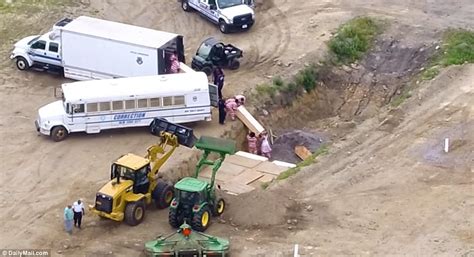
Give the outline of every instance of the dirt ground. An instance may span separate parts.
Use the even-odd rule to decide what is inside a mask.
[[[44,6],[28,8],[16,14],[0,14],[0,122],[1,163],[3,167],[0,184],[0,248],[35,248],[52,249],[54,256],[139,256],[144,243],[158,235],[171,232],[166,211],[149,211],[143,224],[133,228],[86,214],[84,228],[68,237],[62,228],[62,211],[65,205],[82,197],[87,205],[93,202],[95,192],[107,181],[110,162],[126,152],[143,153],[155,139],[144,129],[130,129],[104,132],[97,135],[75,134],[59,144],[37,135],[33,123],[39,107],[53,100],[53,88],[66,80],[50,74],[18,71],[8,57],[14,41],[31,34],[45,31],[62,16],[84,14],[184,34],[188,62],[199,43],[208,36],[217,36],[244,49],[244,60],[239,71],[226,72],[225,94],[242,93],[260,83],[269,82],[271,76],[289,76],[308,63],[322,59],[326,51],[325,43],[340,24],[357,15],[369,14],[387,20],[390,25],[383,42],[394,42],[395,48],[418,49],[435,45],[442,30],[451,27],[474,28],[474,5],[471,0],[448,1],[327,0],[319,1],[261,0],[257,9],[257,23],[251,31],[226,35],[194,13],[183,13],[177,1],[138,1],[85,0],[70,6]],[[328,155],[297,175],[270,187],[267,192],[228,199],[228,209],[221,221],[210,226],[209,233],[230,238],[234,256],[291,256],[292,244],[299,243],[302,256],[469,256],[474,254],[474,133],[474,65],[449,68],[433,81],[420,84],[402,108],[390,111],[376,103],[373,107],[362,100],[365,112],[352,108],[360,103],[315,116],[303,123],[295,116],[287,121],[333,135]],[[168,177],[174,179],[189,171],[187,160],[196,153],[182,147],[162,170]],[[231,128],[231,123],[221,127],[215,121],[192,124],[197,134],[219,136]],[[362,78],[361,89],[354,85],[347,86],[358,92],[347,99],[356,99],[371,91]],[[373,55],[368,62],[381,70],[393,70],[393,65],[376,63],[377,55]],[[448,155],[442,151],[442,141],[449,136],[454,143]],[[331,106],[330,102],[322,101],[322,105]]]

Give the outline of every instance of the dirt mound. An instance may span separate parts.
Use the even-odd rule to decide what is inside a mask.
[[[273,159],[293,163],[297,163],[302,160],[294,153],[295,146],[301,145],[305,147],[312,152],[316,151],[322,144],[328,141],[324,135],[320,134],[310,133],[300,130],[296,130],[287,132],[277,137],[272,146],[272,151]]]
[[[297,204],[294,200],[290,200],[288,196],[288,192],[280,192],[277,190],[259,190],[237,196],[226,196],[228,207],[224,218],[233,224],[240,226],[258,228],[285,224],[288,217],[293,215],[294,210],[299,209]]]

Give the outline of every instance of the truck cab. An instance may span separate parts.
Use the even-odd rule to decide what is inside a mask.
[[[213,23],[218,25],[221,32],[223,33],[227,33],[234,29],[250,29],[255,22],[255,14],[253,9],[255,5],[253,0],[180,0],[182,8],[185,11],[195,10]]]
[[[66,18],[56,23],[51,31],[42,35],[30,36],[22,39],[16,43],[9,59],[15,59],[17,68],[20,70],[26,70],[33,67],[49,70],[53,69],[58,70],[62,70],[61,45],[59,34],[59,27],[62,27],[73,20]]]

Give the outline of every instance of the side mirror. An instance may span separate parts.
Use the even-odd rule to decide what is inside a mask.
[[[217,6],[215,5],[210,5],[210,9],[212,10],[216,10],[217,8]]]

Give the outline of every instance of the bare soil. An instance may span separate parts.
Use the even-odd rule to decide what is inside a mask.
[[[209,233],[230,238],[234,256],[292,256],[293,243],[301,244],[301,256],[323,256],[346,255],[375,256],[393,255],[460,256],[471,251],[474,244],[473,151],[474,66],[451,67],[433,81],[419,84],[410,98],[400,109],[389,111],[384,106],[422,65],[438,41],[441,31],[449,27],[474,28],[474,6],[471,0],[449,1],[326,0],[320,1],[284,0],[258,1],[257,23],[250,31],[224,35],[217,28],[194,13],[184,13],[176,1],[85,0],[69,5],[44,5],[52,1],[33,1],[29,7],[10,13],[0,13],[0,133],[2,173],[0,177],[0,248],[50,248],[57,256],[140,256],[144,242],[172,231],[167,222],[167,212],[150,209],[143,224],[137,227],[102,220],[87,213],[83,230],[76,230],[70,238],[63,232],[62,213],[64,206],[80,198],[91,205],[96,191],[107,181],[110,162],[126,152],[144,154],[147,146],[157,140],[144,129],[111,130],[97,135],[77,134],[58,144],[36,134],[33,123],[39,107],[53,101],[53,88],[66,81],[58,76],[37,72],[19,72],[7,57],[14,42],[22,37],[48,30],[55,21],[64,16],[86,14],[147,27],[184,34],[188,62],[201,41],[209,36],[216,36],[243,49],[245,54],[239,71],[226,71],[225,95],[247,92],[257,84],[271,81],[271,76],[289,77],[306,64],[322,59],[326,52],[325,43],[340,24],[358,15],[368,14],[386,20],[389,25],[368,58],[357,66],[331,71],[320,87],[289,109],[271,111],[271,127],[327,133],[331,139],[330,153],[295,176],[271,186],[266,192],[257,192],[228,199],[229,208],[222,218],[225,223],[216,222],[208,229]],[[161,171],[172,181],[190,173],[197,152],[181,147]],[[237,121],[221,126],[214,122],[190,124],[198,135],[232,135],[227,131],[239,126]],[[439,147],[446,136],[452,140],[452,151],[446,155]]]

